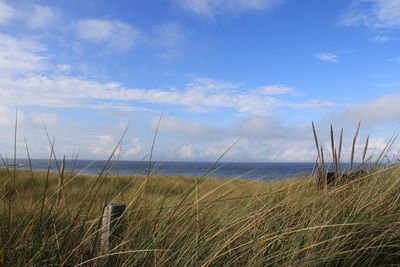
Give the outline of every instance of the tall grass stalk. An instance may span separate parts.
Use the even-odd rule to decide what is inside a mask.
[[[353,138],[352,148],[351,151],[349,164],[348,171],[349,173],[352,172],[353,168],[353,164],[355,151],[355,148],[357,140],[360,127],[361,123],[361,121],[359,121],[355,134]]]

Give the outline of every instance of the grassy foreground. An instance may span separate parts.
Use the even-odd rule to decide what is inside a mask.
[[[254,181],[153,176],[148,179],[142,176],[96,176],[64,174],[62,187],[59,174],[33,173],[28,171],[0,170],[0,181],[2,193],[0,210],[1,244],[0,264],[7,266],[97,266],[101,265],[120,266],[393,266],[400,263],[400,167],[392,167],[359,179],[347,185],[334,187],[327,192],[319,192],[312,178],[301,178],[269,183]],[[122,237],[118,246],[105,255],[99,252],[99,237],[100,219],[104,206],[109,202],[127,204],[122,227]],[[107,254],[112,255],[106,262]]]

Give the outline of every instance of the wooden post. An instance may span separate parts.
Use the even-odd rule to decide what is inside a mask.
[[[125,211],[126,205],[122,204],[108,204],[105,208],[102,219],[101,234],[100,245],[100,249],[101,253],[106,253],[110,251],[116,245],[116,241],[120,238],[118,236],[119,232],[117,228],[120,224],[122,218],[121,217],[124,211]]]

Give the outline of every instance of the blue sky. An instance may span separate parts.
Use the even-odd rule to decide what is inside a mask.
[[[239,142],[225,159],[231,161],[314,161],[315,153],[310,123],[316,121],[323,145],[328,146],[329,125],[333,124],[337,134],[342,126],[345,130],[345,145],[349,143],[358,120],[362,120],[359,150],[366,135],[371,134],[370,154],[376,154],[399,128],[400,100],[400,0],[310,0],[306,1],[284,0],[235,0],[59,1],[0,0],[0,110],[3,115],[0,119],[0,154],[12,155],[15,109],[18,109],[19,131],[17,143],[19,157],[26,157],[23,135],[26,136],[33,157],[48,157],[49,147],[41,122],[46,125],[50,136],[55,137],[57,154],[69,157],[78,152],[81,159],[104,159],[110,154],[128,123],[129,128],[118,155],[123,159],[140,160],[148,155],[158,118],[163,112],[154,158],[164,160],[213,161],[240,137]]]

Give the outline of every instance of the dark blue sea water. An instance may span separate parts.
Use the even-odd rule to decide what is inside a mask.
[[[152,162],[151,169],[153,173],[164,175],[177,175],[200,176],[204,175],[222,178],[234,178],[239,177],[243,179],[257,179],[265,181],[269,181],[287,178],[293,176],[310,175],[313,167],[313,163],[222,163],[218,163],[213,166],[211,162]],[[112,162],[106,167],[107,172],[115,174],[147,174],[149,167],[149,162],[129,161]],[[88,174],[97,174],[104,168],[106,161],[77,160],[76,162],[70,160],[66,160],[66,164],[65,171],[81,172]],[[48,160],[44,159],[32,159],[32,169],[38,171],[47,171],[48,167]],[[17,163],[25,165],[18,169],[30,169],[29,161],[25,159],[18,159]],[[50,170],[57,171],[57,166],[53,160]],[[60,160],[58,163],[61,166]]]

